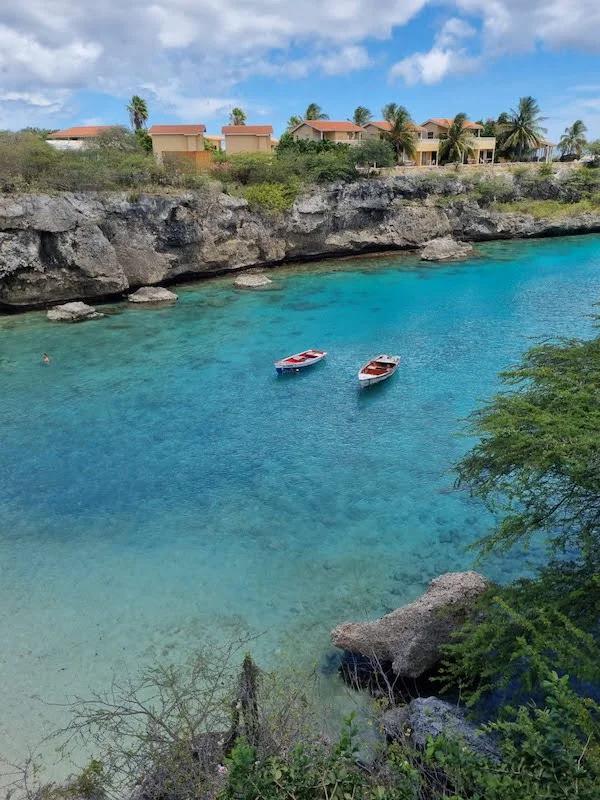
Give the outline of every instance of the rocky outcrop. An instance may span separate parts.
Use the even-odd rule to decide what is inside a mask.
[[[420,259],[427,261],[452,261],[467,258],[473,255],[475,251],[472,245],[468,243],[458,241],[450,237],[442,237],[428,241],[420,252]]]
[[[496,761],[500,757],[493,738],[483,730],[466,720],[463,709],[432,696],[425,698],[416,698],[407,705],[393,708],[385,712],[382,717],[382,726],[387,738],[393,741],[404,741],[409,740],[412,744],[421,749],[425,748],[428,738],[443,735],[449,738],[458,739],[474,753]]]
[[[267,276],[262,273],[244,273],[234,279],[234,286],[238,288],[257,289],[266,287],[272,284],[272,282]]]
[[[128,301],[134,303],[140,304],[142,303],[146,304],[169,303],[178,301],[178,297],[175,293],[163,287],[158,286],[154,287],[150,286],[144,286],[128,296]]]
[[[68,322],[79,322],[96,319],[103,317],[102,313],[96,311],[96,309],[82,302],[70,302],[68,303],[56,306],[47,312],[47,317],[49,321]]]
[[[276,264],[285,261],[397,249],[417,249],[434,239],[449,237],[464,241],[549,235],[600,230],[600,214],[585,214],[575,218],[540,220],[524,214],[502,214],[464,199],[467,187],[458,176],[441,184],[415,175],[314,187],[299,197],[288,212],[275,215],[250,208],[246,200],[224,194],[217,187],[163,195],[143,195],[134,199],[124,193],[83,193],[0,195],[0,305],[15,308],[113,296],[141,287],[176,281],[180,277],[200,276]],[[449,201],[437,205],[435,194],[444,194]]]
[[[449,642],[452,632],[464,621],[475,602],[487,587],[486,581],[479,573],[471,572],[447,573],[431,581],[426,592],[415,601],[388,614],[376,621],[347,623],[340,625],[333,630],[331,636],[333,644],[339,648],[360,654],[381,664],[390,664],[394,675],[409,678],[418,678],[433,668],[439,660],[441,646]]]

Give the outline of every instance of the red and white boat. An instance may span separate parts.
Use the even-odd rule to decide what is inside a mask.
[[[381,354],[368,362],[362,366],[358,373],[358,379],[361,386],[367,386],[381,382],[387,379],[393,375],[397,369],[400,363],[400,357],[385,354]]]
[[[327,354],[325,350],[309,349],[297,354],[291,355],[275,362],[275,368],[278,374],[300,370],[313,365],[324,359]]]

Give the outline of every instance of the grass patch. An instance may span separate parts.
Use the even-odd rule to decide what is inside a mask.
[[[558,200],[525,200],[498,203],[493,207],[498,211],[508,213],[530,214],[536,219],[569,217],[588,212],[600,212],[600,196],[573,202],[562,202]]]

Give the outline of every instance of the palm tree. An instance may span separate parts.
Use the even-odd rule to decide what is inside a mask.
[[[289,119],[287,123],[287,129],[288,131],[300,125],[303,121],[302,117],[296,115],[292,115]]]
[[[369,109],[364,106],[358,106],[354,111],[352,120],[355,125],[362,127],[366,125],[372,118],[372,115]]]
[[[139,96],[133,95],[127,108],[132,126],[136,131],[144,129],[149,116],[147,104],[145,100]]]
[[[304,119],[309,120],[325,120],[329,119],[328,115],[324,113],[319,105],[315,103],[310,103],[307,108],[305,112]]]
[[[563,154],[574,154],[579,160],[587,143],[585,135],[587,128],[582,120],[577,120],[571,125],[566,128],[564,133],[560,138],[558,146]]]
[[[474,154],[475,139],[466,124],[467,120],[467,115],[463,113],[459,113],[455,117],[450,126],[446,137],[440,140],[439,153],[441,162],[464,163],[466,159]]]
[[[390,130],[384,133],[384,138],[388,140],[393,146],[396,156],[397,162],[405,159],[414,160],[416,153],[416,136],[415,127],[409,113],[405,107],[394,103],[389,103],[383,108],[382,112],[384,119],[391,125]]]
[[[513,155],[518,160],[522,160],[527,153],[540,147],[543,143],[543,134],[545,130],[540,124],[544,119],[541,115],[537,101],[530,96],[520,98],[517,109],[511,109],[507,121],[503,126],[503,149]]]
[[[234,107],[231,111],[229,116],[230,124],[233,126],[242,126],[246,124],[246,114],[242,109],[238,107]]]

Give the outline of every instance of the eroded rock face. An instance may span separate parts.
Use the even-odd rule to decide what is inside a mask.
[[[251,289],[264,288],[272,284],[272,280],[262,273],[245,273],[235,278],[234,285],[238,288],[244,288]]]
[[[407,705],[393,708],[385,712],[382,717],[382,725],[387,738],[396,741],[410,741],[417,747],[422,749],[426,746],[428,738],[443,735],[453,739],[457,738],[473,752],[495,761],[500,757],[492,736],[466,720],[462,709],[433,696],[425,698],[416,698]]]
[[[465,620],[474,603],[487,587],[487,582],[479,573],[470,572],[447,573],[431,581],[426,592],[415,601],[388,614],[376,621],[347,623],[340,625],[333,630],[331,636],[333,644],[339,648],[360,654],[381,663],[391,663],[393,672],[399,677],[418,678],[433,668],[440,659],[440,647],[449,642],[452,631]]]
[[[96,311],[96,309],[82,302],[72,302],[56,306],[47,312],[47,317],[49,321],[68,322],[79,322],[96,319],[103,317],[102,313]]]
[[[58,195],[25,194],[0,196],[0,305],[16,308],[86,298],[90,299],[114,295],[143,286],[151,286],[181,277],[198,276],[264,266],[294,259],[400,249],[420,249],[433,240],[451,238],[464,241],[524,237],[600,230],[600,214],[584,214],[572,219],[537,220],[526,214],[504,214],[463,199],[437,205],[436,194],[459,197],[467,190],[459,177],[443,186],[432,178],[431,185],[420,175],[314,187],[298,198],[288,213],[274,216],[250,209],[245,199],[227,196],[214,187],[200,191],[161,195],[142,195],[134,200],[125,193],[65,193]]]
[[[475,252],[473,246],[468,243],[458,241],[450,237],[441,237],[427,242],[420,253],[421,259],[427,261],[450,261],[463,259],[472,256]]]
[[[154,287],[150,286],[144,286],[128,296],[128,301],[137,304],[145,303],[149,304],[164,303],[171,303],[178,301],[178,296],[173,292],[163,287],[158,286]]]

